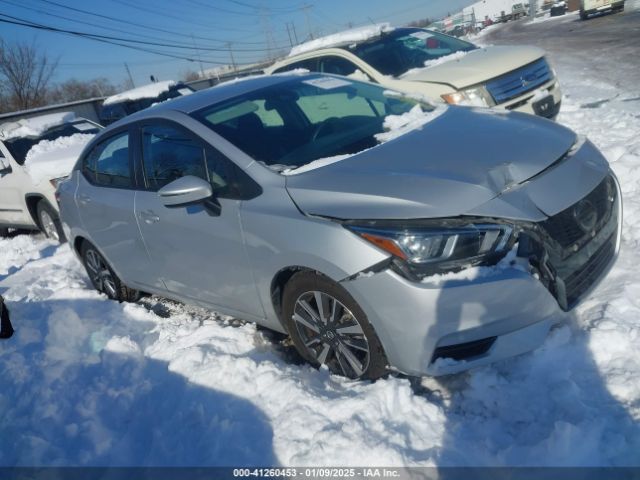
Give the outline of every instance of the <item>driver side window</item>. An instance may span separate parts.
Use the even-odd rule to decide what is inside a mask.
[[[147,187],[151,190],[156,191],[172,181],[184,176],[193,175],[208,181],[206,169],[204,149],[202,145],[190,136],[181,130],[170,126],[158,125],[156,126],[147,126],[142,128],[143,164]]]

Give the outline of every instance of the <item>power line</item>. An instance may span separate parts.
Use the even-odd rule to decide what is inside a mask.
[[[122,43],[90,34],[57,28],[35,23],[34,22],[17,20],[8,20],[5,18],[0,18],[0,22],[3,23],[12,24],[29,28],[48,31],[65,34],[96,41],[154,54],[183,60],[191,62],[195,62],[196,60],[192,58],[174,54]],[[203,62],[220,65],[226,65],[226,62],[219,62],[211,60],[202,60]],[[16,18],[1,13],[0,16],[11,18]]]
[[[59,29],[55,27],[46,26],[47,29],[53,29],[60,30],[78,35],[101,39],[152,46],[167,47],[177,49],[184,49],[192,51],[196,49],[191,45],[147,41],[121,37],[117,37],[109,35],[104,35],[93,33]],[[242,52],[258,52],[262,53],[270,51],[269,49],[253,49],[241,48],[235,50]],[[216,52],[226,52],[228,49],[212,47],[200,47],[199,50],[202,50]],[[36,23],[28,20],[0,13],[1,15],[14,20],[23,22]]]
[[[0,0],[1,2],[44,15],[84,25],[88,25],[109,31],[112,31],[129,34],[131,30],[126,30],[114,27],[109,27],[95,23],[89,22],[85,20],[80,20],[50,12],[46,10],[42,10],[40,6],[34,8],[19,4],[9,0]],[[164,41],[164,38],[137,33],[137,36],[154,40],[159,40]]]
[[[89,11],[59,3],[53,0],[38,0],[41,2],[57,6],[57,7],[83,14],[92,16],[141,28],[181,37],[192,39],[191,35],[164,29],[154,26],[147,25],[123,19]],[[225,44],[226,40],[194,35],[196,39],[216,42]],[[263,42],[240,42],[240,43],[257,45]],[[207,26],[211,28],[212,24]]]

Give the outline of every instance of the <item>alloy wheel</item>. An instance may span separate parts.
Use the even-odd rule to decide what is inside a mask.
[[[299,296],[295,303],[292,317],[299,335],[308,353],[320,364],[326,364],[333,372],[341,374],[350,378],[360,378],[368,368],[370,360],[370,346],[361,324],[349,309],[338,300],[329,294],[319,291],[308,291]]]
[[[111,298],[117,298],[117,289],[115,280],[112,273],[100,253],[90,247],[85,254],[85,261],[89,275],[94,285],[97,290],[106,294]]]

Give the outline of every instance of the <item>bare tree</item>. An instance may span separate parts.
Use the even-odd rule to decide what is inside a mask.
[[[197,80],[201,78],[201,74],[193,70],[187,70],[182,72],[181,77],[183,81],[188,82]]]
[[[49,103],[62,103],[98,97],[103,97],[113,95],[117,90],[115,86],[106,78],[96,78],[91,80],[83,81],[72,78],[61,83],[50,89],[50,91],[47,96]]]
[[[18,42],[10,44],[0,38],[0,74],[5,92],[7,107],[14,110],[28,109],[44,105],[46,101],[47,88],[57,68],[58,60],[51,60],[45,52],[39,50],[35,43]]]

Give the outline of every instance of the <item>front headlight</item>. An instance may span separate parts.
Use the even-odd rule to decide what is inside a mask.
[[[479,86],[463,90],[449,94],[442,95],[442,97],[447,103],[452,104],[481,107],[491,107],[496,105],[492,97],[484,86]]]
[[[497,263],[512,247],[513,227],[506,224],[469,223],[465,225],[439,227],[435,226],[402,228],[398,227],[382,228],[375,226],[344,225],[350,230],[369,242],[393,255],[396,264],[406,276],[419,279],[432,274],[456,271],[473,266]]]

